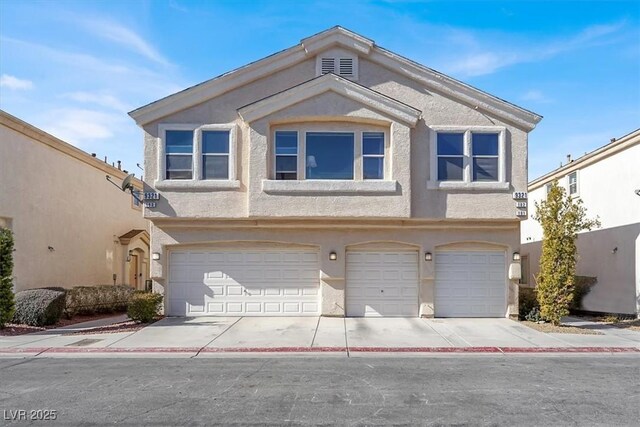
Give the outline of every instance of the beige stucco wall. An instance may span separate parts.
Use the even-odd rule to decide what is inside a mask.
[[[315,57],[226,93],[206,102],[145,125],[145,169],[148,182],[153,183],[158,177],[158,125],[182,123],[207,124],[236,124],[238,129],[237,168],[240,188],[221,191],[164,191],[157,208],[146,212],[147,218],[166,217],[220,218],[262,217],[294,215],[304,217],[381,217],[446,219],[508,219],[517,221],[515,205],[511,195],[513,191],[526,191],[527,167],[527,132],[519,128],[436,92],[428,90],[420,84],[374,62],[360,58],[358,83],[421,110],[424,114],[413,129],[355,101],[330,92],[292,106],[252,123],[243,123],[235,110],[243,106],[311,79],[315,76]],[[270,128],[279,121],[297,119],[316,120],[324,118],[348,117],[352,120],[376,119],[386,123],[392,130],[392,161],[396,167],[391,178],[399,181],[401,189],[395,194],[361,196],[345,194],[335,197],[316,195],[268,195],[262,192],[261,181],[268,178]],[[512,186],[501,190],[456,190],[426,189],[430,170],[430,151],[431,137],[429,126],[448,126],[506,126],[506,179]]]
[[[583,308],[589,311],[613,313],[640,314],[640,223],[597,230],[579,234],[577,241],[577,250],[578,254],[576,271],[578,275],[597,277],[597,282],[583,300]],[[541,241],[522,244],[522,253],[528,255],[530,268],[529,285],[535,285],[534,275],[539,273],[539,262],[541,254]]]
[[[318,248],[320,255],[320,268],[319,275],[321,286],[322,314],[326,316],[343,316],[345,304],[346,266],[346,251],[364,248],[393,250],[399,247],[415,249],[419,253],[420,271],[420,312],[422,316],[433,317],[434,286],[435,280],[434,261],[424,261],[424,252],[434,253],[442,249],[472,250],[503,249],[509,260],[513,251],[517,251],[519,247],[517,227],[509,223],[498,223],[482,229],[472,224],[461,224],[457,226],[399,227],[381,228],[343,225],[339,228],[322,227],[317,224],[309,227],[280,224],[276,227],[224,227],[201,224],[190,227],[154,226],[151,251],[161,253],[161,259],[152,263],[151,276],[158,285],[157,290],[170,293],[170,287],[167,283],[169,257],[172,249],[190,247],[195,245],[213,248],[270,246],[282,244],[289,248],[299,246]],[[505,284],[507,291],[508,310],[507,315],[517,315],[517,281],[509,281],[505,272]],[[329,253],[335,251],[337,255],[337,261],[329,261]]]
[[[106,172],[21,133],[0,123],[0,218],[7,219],[15,237],[14,272],[16,290],[47,286],[63,286],[113,284],[112,274],[117,274],[116,283],[126,283],[128,268],[125,258],[128,250],[140,247],[149,252],[140,242],[132,241],[132,248],[121,245],[117,237],[133,229],[148,230],[147,222],[142,216],[142,210],[133,208],[130,195],[120,191],[105,179]],[[115,182],[123,178],[125,174],[112,167]],[[23,125],[18,125],[34,135],[38,133]]]

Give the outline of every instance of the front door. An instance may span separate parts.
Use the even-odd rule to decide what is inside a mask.
[[[139,282],[138,259],[138,255],[132,254],[130,257],[130,266],[129,271],[130,275],[129,280],[129,284],[136,289],[138,289]]]

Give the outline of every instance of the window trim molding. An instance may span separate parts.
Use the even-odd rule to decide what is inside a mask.
[[[217,124],[173,123],[163,123],[158,125],[158,141],[157,175],[154,185],[156,189],[176,190],[183,189],[235,189],[240,187],[236,174],[237,150],[237,127],[236,123]],[[184,130],[193,131],[193,162],[192,179],[176,180],[166,179],[166,132],[171,130]],[[217,130],[229,131],[229,174],[228,179],[202,179],[202,131]]]
[[[465,190],[506,190],[510,188],[510,182],[507,181],[506,176],[507,159],[506,158],[506,127],[502,126],[429,126],[430,157],[429,162],[430,170],[429,177],[427,181],[427,189],[435,189],[452,190],[456,189]],[[498,181],[472,181],[472,133],[498,133]],[[438,181],[437,134],[446,132],[457,133],[463,133],[463,181]]]

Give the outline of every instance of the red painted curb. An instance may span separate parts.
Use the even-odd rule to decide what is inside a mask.
[[[407,353],[411,352],[426,353],[501,353],[500,348],[496,347],[349,347],[349,352],[380,352],[385,353],[390,352]]]
[[[199,352],[204,353],[225,353],[229,352],[234,353],[243,353],[258,352],[262,353],[295,352],[347,352],[347,347],[275,347],[271,348],[267,347],[227,348],[217,348],[205,347]]]
[[[551,347],[542,348],[536,347],[532,348],[526,347],[527,348],[511,347],[501,347],[500,349],[505,353],[633,353],[640,352],[640,348],[628,347],[561,347],[557,348]]]
[[[107,347],[103,348],[59,347],[57,348],[6,348],[0,349],[0,354],[50,353],[55,354],[107,354],[168,353],[321,353],[340,352],[369,353],[505,353],[511,354],[516,353],[640,353],[640,348],[630,347],[348,347],[275,347],[271,348],[265,347],[230,348],[192,347],[153,347],[121,348]]]

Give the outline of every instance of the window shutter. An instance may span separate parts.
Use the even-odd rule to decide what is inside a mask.
[[[354,74],[353,65],[353,59],[351,58],[340,58],[339,61],[339,74],[342,76],[353,76]]]
[[[321,58],[321,74],[324,74],[331,73],[335,72],[335,58],[334,58],[328,57],[330,58]]]

